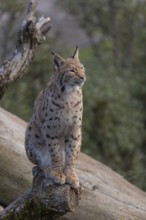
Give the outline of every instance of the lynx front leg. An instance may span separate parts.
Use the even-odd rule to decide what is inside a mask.
[[[71,134],[68,138],[68,139],[65,140],[66,144],[65,151],[65,166],[64,171],[66,178],[66,182],[70,184],[73,188],[78,188],[79,186],[79,180],[75,170],[75,165],[77,157],[78,154],[80,150],[81,140],[81,132],[79,129],[77,132],[77,130]]]
[[[66,183],[65,182],[65,175],[63,173],[63,155],[62,148],[59,144],[59,139],[58,141],[57,137],[52,137],[48,135],[46,135],[46,142],[50,156],[51,160],[51,166],[45,169],[44,168],[44,172],[47,178],[49,178],[53,179],[55,183],[62,184]]]

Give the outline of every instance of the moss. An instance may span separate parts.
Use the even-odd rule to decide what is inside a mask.
[[[58,213],[54,210],[50,210],[43,205],[41,205],[39,204],[38,206],[31,201],[32,202],[27,202],[24,207],[24,208],[19,211],[21,212],[14,212],[10,213],[2,219],[5,220],[41,220],[51,220],[55,219],[60,216],[64,214],[65,213]]]

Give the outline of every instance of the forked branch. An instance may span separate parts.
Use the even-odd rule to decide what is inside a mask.
[[[0,69],[0,99],[3,95],[5,90],[9,85],[11,83],[19,78],[25,73],[29,66],[29,64],[34,56],[35,52],[35,51],[41,43],[45,40],[45,36],[46,34],[50,29],[52,25],[51,18],[49,17],[40,17],[38,20],[35,16],[35,10],[37,2],[36,0],[30,0],[26,12],[19,29],[17,39],[16,48],[11,57],[6,60],[2,65]]]

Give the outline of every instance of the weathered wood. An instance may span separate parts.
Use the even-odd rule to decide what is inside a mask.
[[[33,185],[32,189],[31,189],[27,191],[12,203],[0,213],[0,219],[7,220],[14,220],[12,219],[19,220],[28,220],[32,219],[39,220],[39,219],[44,220],[49,218],[50,219],[55,219],[69,212],[73,211],[78,204],[78,200],[80,199],[80,189],[76,190],[76,191],[66,184],[62,185],[59,185],[55,184],[50,180],[45,179],[45,178],[41,171],[34,179]]]
[[[32,173],[31,175],[32,164],[28,160],[25,153],[24,145],[24,136],[26,124],[22,120],[18,120],[18,118],[0,108],[0,159],[0,190],[0,203],[8,204],[14,200],[23,193],[24,193],[28,186],[30,187],[32,183]],[[39,179],[39,184],[34,184],[37,186],[32,190],[35,191],[33,197],[29,195],[29,204],[32,205],[32,201],[37,193],[42,194],[46,197],[47,194],[51,193],[52,196],[54,187],[47,188],[49,189],[49,193],[46,188],[46,193],[45,195],[45,185],[43,188],[43,193],[42,190],[42,185],[40,185],[44,182]],[[73,191],[68,187],[61,187],[60,189],[65,196],[70,194],[70,198],[74,196]],[[26,197],[24,195],[19,199],[20,203],[19,206],[21,210],[21,205],[27,200],[27,207],[28,209],[28,196]],[[72,209],[77,205],[73,205],[67,208],[68,202],[68,197],[64,197],[67,198],[65,207],[65,199],[64,202],[64,209],[68,211]],[[18,210],[18,201],[12,206]],[[51,203],[51,199],[48,202],[49,205]],[[59,191],[55,190],[54,194]],[[57,201],[56,204],[60,204]],[[35,212],[37,214],[37,208]],[[31,214],[29,211],[29,217]],[[24,210],[22,214],[24,215]],[[39,189],[39,185],[40,187],[40,192]],[[17,204],[17,207],[14,205]],[[25,197],[25,201],[23,198]],[[24,216],[22,216],[22,220],[23,218]],[[50,208],[49,213],[50,215]],[[52,208],[52,203],[51,206]],[[26,206],[25,209],[26,211]],[[40,211],[40,206],[39,209]],[[62,211],[63,213],[63,208]],[[34,209],[33,212],[34,214]],[[20,215],[19,218],[20,220]]]
[[[21,25],[20,26],[18,34],[16,48],[14,52],[12,53],[11,57],[4,62],[0,69],[0,99],[3,95],[5,90],[9,85],[11,83],[21,77],[24,73],[28,69],[30,62],[34,56],[35,52],[38,47],[45,39],[45,35],[50,29],[52,25],[50,16],[46,18],[42,17],[37,20],[35,16],[34,16],[36,4],[36,0],[30,0],[28,6],[28,8],[25,15]]]
[[[72,189],[69,185],[58,185],[45,178],[43,173],[35,167],[35,176],[33,182],[32,189],[22,195],[17,199],[18,195],[22,194],[26,190],[27,186],[31,186],[32,178],[31,170],[32,166],[26,157],[24,149],[24,136],[26,124],[21,120],[9,113],[5,111],[0,108],[0,154],[1,158],[0,163],[0,198],[1,198],[0,202],[7,204],[12,200],[16,200],[0,214],[0,219],[11,219],[20,220],[26,218],[30,219],[31,217],[36,220],[45,218],[45,216],[49,216],[49,218],[55,217],[63,215],[68,212],[73,211],[78,204],[78,200],[80,199],[80,189],[76,190]]]
[[[82,219],[87,220],[91,219],[94,220],[131,220],[146,220],[146,193],[136,187],[128,182],[121,176],[116,173],[106,166],[81,153],[77,165],[77,170],[82,187],[81,199],[79,205],[74,212],[69,213],[59,219],[66,220],[78,220]],[[24,134],[26,123],[2,109],[0,109],[0,155],[4,155],[0,159],[0,198],[1,202],[8,204],[20,194],[26,190],[26,188],[31,186],[31,170],[32,166],[26,157],[23,144],[24,142]],[[13,174],[15,174],[15,179],[13,179]]]
[[[32,180],[32,175],[31,173],[32,165],[29,161],[25,153],[24,143],[24,139],[25,127],[26,126],[25,122],[0,108],[0,202],[3,204],[8,204],[14,200],[23,193],[27,190],[27,188],[31,186]]]

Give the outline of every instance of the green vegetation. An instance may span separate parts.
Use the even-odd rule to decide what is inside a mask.
[[[90,1],[77,0],[71,1],[63,0],[58,3],[75,16],[80,25],[86,33],[89,39],[90,45],[81,49],[80,57],[86,69],[87,81],[84,87],[84,107],[83,130],[83,138],[82,151],[103,162],[111,167],[123,175],[129,180],[146,191],[146,176],[145,172],[146,162],[146,134],[146,97],[146,88],[145,84],[146,80],[146,46],[146,1],[124,0],[88,0]],[[61,54],[66,57],[71,53],[70,48],[66,48],[56,36],[52,36],[42,45],[41,49],[37,54],[33,62],[27,75],[11,86],[3,98],[1,105],[10,111],[13,112],[26,120],[30,119],[33,102],[36,96],[41,89],[47,82],[52,68],[50,65],[52,60],[50,53],[52,50]],[[17,17],[13,21],[12,27],[15,27]],[[5,39],[0,38],[2,46]],[[17,13],[12,11],[8,10],[11,13]],[[14,42],[10,42],[12,46]],[[5,56],[1,56],[3,60]],[[8,41],[10,40],[8,35]]]

